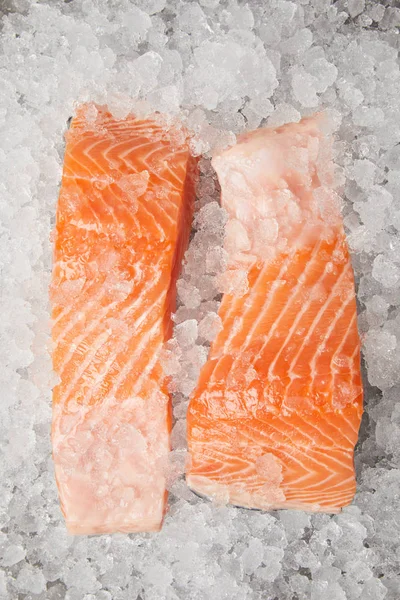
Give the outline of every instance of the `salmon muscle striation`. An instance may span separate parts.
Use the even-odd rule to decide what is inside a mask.
[[[160,363],[160,353],[172,330],[170,316],[175,304],[175,283],[190,233],[194,196],[196,161],[190,155],[186,133],[179,127],[167,125],[159,115],[146,120],[131,115],[121,120],[113,118],[106,108],[87,103],[79,108],[67,134],[62,184],[57,207],[51,292],[52,316],[53,364],[59,379],[53,394],[53,455],[61,505],[68,529],[72,534],[154,531],[161,527],[166,504],[165,472],[170,444],[171,410],[167,382]]]
[[[319,115],[275,129],[267,128],[244,134],[237,143],[214,158],[213,163],[221,185],[221,201],[229,216],[224,244],[229,256],[229,264],[222,281],[224,293],[219,312],[223,326],[212,345],[207,363],[203,367],[198,385],[190,401],[188,415],[188,439],[190,462],[187,472],[188,485],[197,493],[239,506],[268,510],[285,508],[336,513],[352,501],[356,488],[353,459],[362,412],[362,389],[360,373],[360,351],[353,274],[340,211],[340,201],[333,189],[333,168],[330,137],[324,134],[325,117]]]

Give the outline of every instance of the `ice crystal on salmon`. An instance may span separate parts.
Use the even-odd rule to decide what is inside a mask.
[[[214,158],[213,163],[221,185],[221,203],[229,215],[226,231],[225,248],[229,256],[228,266],[223,278],[224,294],[219,312],[222,323],[189,406],[188,419],[188,442],[191,460],[187,475],[189,486],[199,493],[242,506],[262,509],[295,508],[313,511],[337,512],[351,501],[355,492],[353,457],[362,411],[362,391],[360,375],[360,354],[353,275],[340,212],[340,200],[332,189],[333,173],[329,140],[323,135],[324,119],[319,116],[274,129],[266,128],[242,135],[237,144]]]
[[[61,190],[57,210],[53,275],[51,288],[52,304],[53,365],[60,379],[53,396],[53,454],[61,504],[69,531],[73,533],[127,532],[156,530],[160,528],[165,508],[165,468],[169,450],[170,404],[166,377],[160,365],[160,351],[171,333],[170,315],[175,303],[175,283],[191,227],[194,167],[184,132],[177,127],[166,127],[159,118],[140,120],[131,115],[122,120],[116,120],[103,108],[90,104],[79,109],[68,133]]]

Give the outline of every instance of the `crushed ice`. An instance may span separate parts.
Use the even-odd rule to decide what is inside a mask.
[[[2,318],[1,397],[0,598],[43,600],[163,600],[276,598],[282,600],[398,600],[400,587],[398,567],[400,460],[400,120],[400,75],[398,57],[400,10],[391,0],[271,0],[267,2],[227,0],[146,0],[111,2],[104,0],[16,0],[2,3],[0,115]],[[196,498],[182,481],[185,459],[185,415],[188,399],[220,324],[217,314],[221,288],[219,275],[227,264],[222,242],[226,216],[217,204],[218,188],[208,158],[245,129],[297,120],[321,107],[329,112],[335,135],[336,182],[343,187],[344,215],[356,275],[366,364],[366,411],[356,455],[358,491],[354,504],[335,517],[288,511],[266,514],[213,505]],[[173,455],[168,480],[171,507],[160,535],[70,537],[66,534],[57,499],[50,452],[50,390],[54,380],[50,367],[47,293],[51,260],[50,236],[62,165],[63,136],[76,102],[89,100],[107,104],[120,119],[133,110],[142,115],[152,109],[183,115],[195,135],[191,149],[202,158],[195,232],[178,286],[180,304],[175,317],[176,335],[164,351],[174,391]],[[145,189],[146,181],[128,180],[127,187]]]

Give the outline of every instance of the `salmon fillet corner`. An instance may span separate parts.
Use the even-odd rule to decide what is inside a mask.
[[[160,117],[142,120],[131,115],[122,120],[114,119],[105,107],[88,104],[80,107],[68,131],[61,189],[57,209],[51,291],[52,315],[53,363],[60,380],[53,393],[53,455],[61,505],[69,532],[77,534],[148,531],[159,530],[166,506],[165,471],[169,449],[170,403],[166,379],[160,365],[160,350],[171,333],[170,315],[175,303],[175,283],[191,229],[196,161],[191,157],[185,132],[181,128],[164,126]]]
[[[229,216],[226,231],[225,247],[229,255],[229,264],[223,283],[225,292],[219,311],[223,327],[214,342],[189,406],[188,417],[188,440],[190,463],[187,473],[188,485],[197,493],[239,506],[262,509],[291,508],[335,513],[351,502],[355,492],[353,457],[362,411],[362,390],[360,372],[360,351],[353,275],[340,212],[340,202],[332,188],[333,169],[329,138],[323,134],[324,118],[318,116],[275,129],[265,128],[243,135],[235,145],[214,158],[213,163],[221,185],[221,201]]]

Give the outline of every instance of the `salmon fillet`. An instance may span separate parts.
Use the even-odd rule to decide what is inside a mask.
[[[61,505],[69,532],[77,534],[148,531],[158,530],[161,526],[166,503],[165,470],[169,448],[170,418],[170,399],[159,359],[162,346],[171,333],[170,315],[175,303],[175,283],[190,233],[194,193],[195,161],[191,158],[185,133],[178,128],[162,126],[159,119],[140,120],[131,115],[123,120],[115,120],[104,108],[90,104],[80,107],[67,134],[62,184],[57,207],[51,292],[52,314],[53,365],[60,379],[53,392],[53,455]]]
[[[213,159],[213,163],[221,185],[221,201],[229,216],[226,230],[225,247],[229,256],[229,265],[224,277],[225,292],[219,311],[223,327],[213,343],[188,409],[188,440],[190,463],[187,472],[188,485],[200,494],[244,507],[263,509],[289,508],[335,513],[351,502],[355,492],[353,456],[362,413],[362,390],[360,374],[360,346],[356,318],[356,305],[353,275],[340,212],[340,201],[332,190],[333,169],[329,139],[323,135],[324,122],[321,115],[275,129],[265,128],[243,135],[235,145]]]

